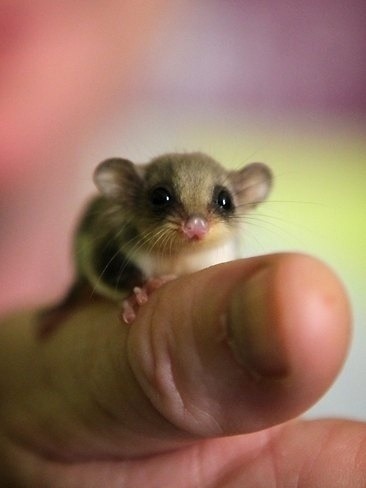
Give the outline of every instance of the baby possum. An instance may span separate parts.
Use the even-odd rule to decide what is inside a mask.
[[[117,158],[107,160],[99,164],[94,173],[94,181],[100,193],[89,205],[76,232],[75,247],[78,281],[74,289],[80,290],[86,282],[97,293],[114,300],[123,300],[123,320],[127,323],[134,321],[136,309],[146,301],[149,293],[169,279],[168,275],[178,276],[196,271],[214,264],[237,258],[237,239],[246,213],[266,198],[271,186],[272,176],[268,167],[261,163],[252,163],[236,171],[227,170],[212,158],[199,152],[166,154],[156,158],[144,165],[136,165],[129,160]]]
[[[65,298],[57,305],[40,312],[39,335],[44,338],[76,307],[102,297],[122,302],[122,319],[127,323],[133,322],[138,307],[148,300],[148,295],[169,279],[238,257],[238,235],[242,227],[246,213],[266,198],[271,187],[272,176],[268,167],[261,163],[252,163],[236,171],[227,170],[212,158],[199,152],[166,154],[156,158],[144,165],[137,165],[125,159],[116,158],[107,160],[99,164],[94,173],[94,180],[100,194],[94,198],[85,211],[75,235],[74,252],[76,263],[76,280]]]

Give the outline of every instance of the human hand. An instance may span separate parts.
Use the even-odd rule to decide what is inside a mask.
[[[4,320],[0,330],[0,390],[3,396],[0,408],[1,419],[0,468],[4,486],[87,487],[113,486],[134,487],[269,487],[273,486],[340,487],[360,487],[366,484],[365,424],[336,420],[307,422],[290,420],[302,413],[320,397],[332,382],[344,359],[349,339],[350,312],[343,289],[333,274],[319,261],[300,255],[272,255],[223,264],[166,284],[152,295],[130,328],[118,322],[118,307],[108,302],[99,302],[76,311],[47,338],[42,341],[37,335],[37,314],[24,312]]]

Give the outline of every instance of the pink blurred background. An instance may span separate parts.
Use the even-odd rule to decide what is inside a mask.
[[[352,0],[348,2],[321,1],[208,1],[195,2],[160,0],[113,1],[107,2],[3,0],[0,4],[0,310],[57,299],[72,277],[71,246],[72,230],[86,197],[92,192],[91,173],[101,159],[118,154],[141,162],[163,151],[200,149],[238,165],[248,159],[264,159],[274,166],[278,191],[276,199],[320,202],[328,195],[328,214],[319,206],[309,211],[303,206],[291,206],[292,219],[310,224],[310,235],[322,231],[326,234],[322,242],[300,237],[296,244],[288,242],[281,231],[274,238],[252,230],[262,244],[252,252],[296,249],[318,255],[331,263],[344,277],[355,305],[356,329],[359,339],[350,360],[353,365],[343,384],[366,372],[366,361],[357,346],[366,340],[363,295],[366,244],[364,219],[366,204],[363,187],[366,182],[365,140],[366,112],[366,2]],[[366,408],[365,396],[356,396],[356,382],[353,393],[346,393],[356,407],[345,406],[345,411],[361,416]],[[325,404],[330,409],[346,392],[341,388]],[[270,228],[271,220],[264,215],[264,227]],[[283,221],[290,219],[284,210]]]

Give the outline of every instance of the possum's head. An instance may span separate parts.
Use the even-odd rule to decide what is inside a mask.
[[[144,165],[137,165],[127,160],[115,158],[104,161],[97,167],[94,177],[95,183],[104,197],[112,202],[118,213],[118,208],[123,209],[123,215],[128,215],[144,243],[154,254],[172,254],[200,246],[213,246],[231,237],[241,226],[245,214],[265,199],[271,187],[272,175],[267,166],[261,163],[252,163],[236,171],[229,171],[213,159],[201,153],[174,153],[161,156]]]

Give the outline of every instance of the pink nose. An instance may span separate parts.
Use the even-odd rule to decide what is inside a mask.
[[[182,228],[184,235],[190,239],[195,239],[199,240],[205,237],[208,231],[208,224],[206,220],[202,217],[198,216],[192,216],[183,224]]]

